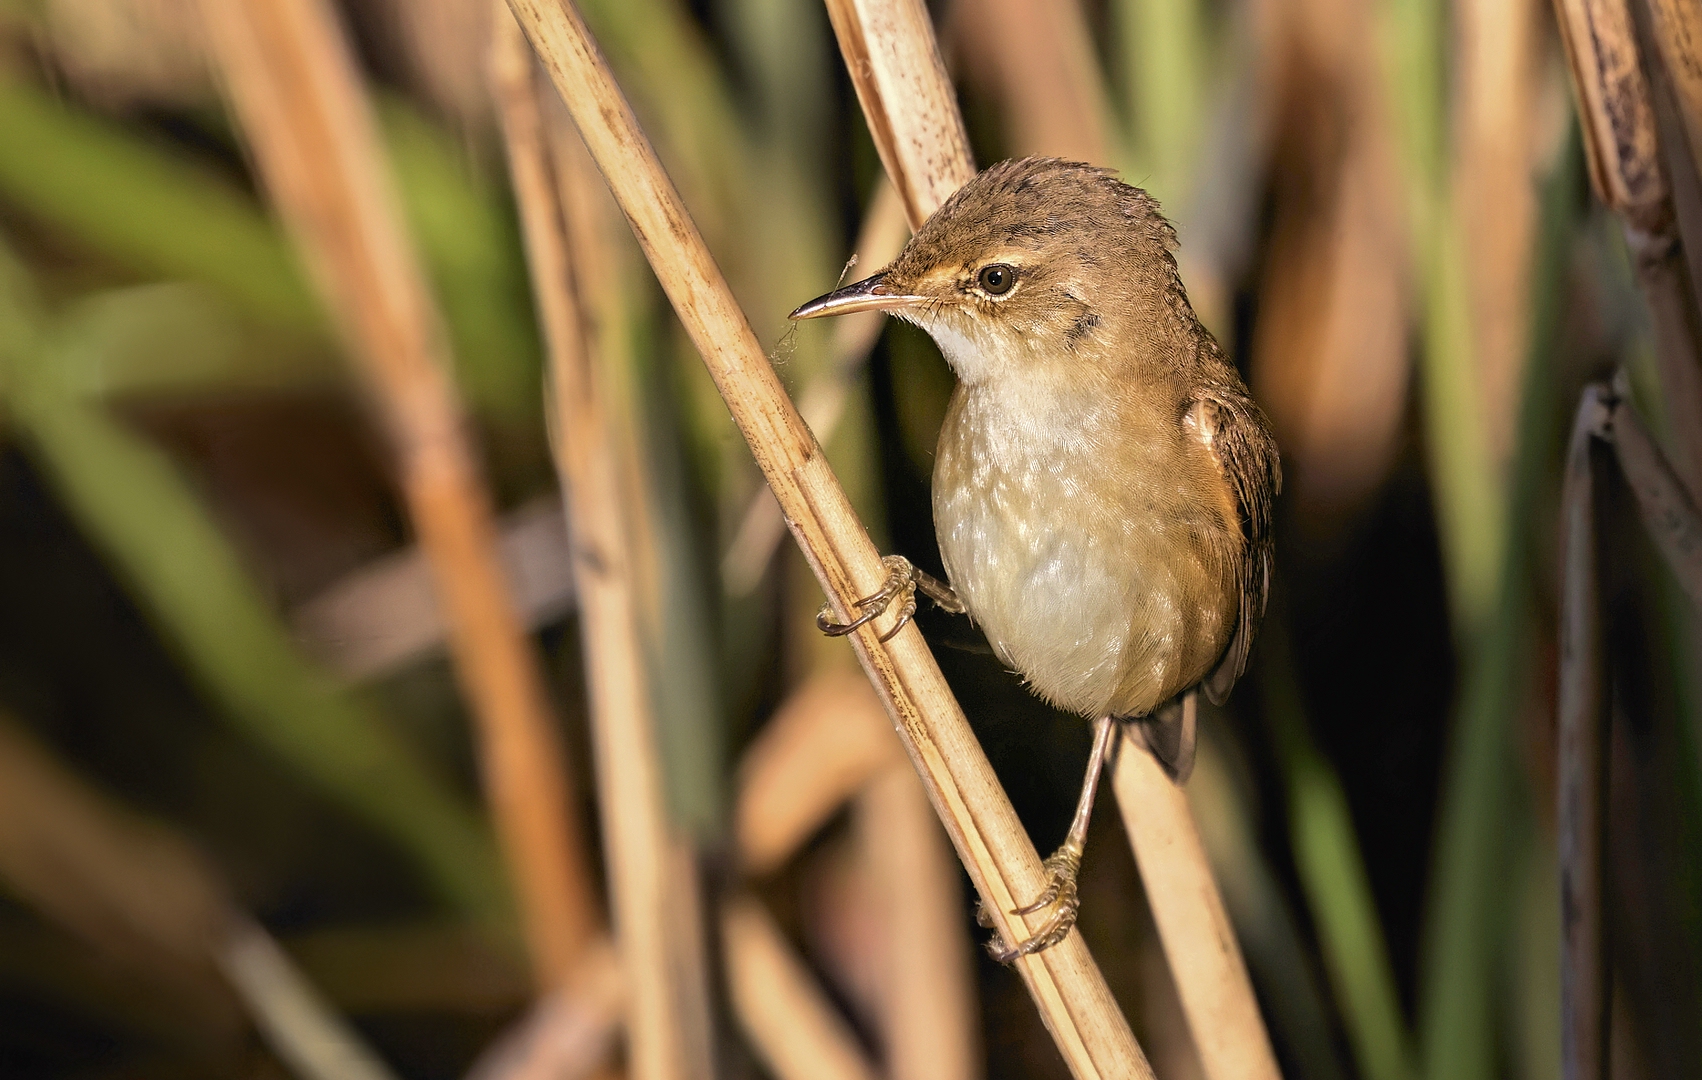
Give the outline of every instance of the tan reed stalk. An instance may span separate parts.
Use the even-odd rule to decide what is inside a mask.
[[[936,45],[930,16],[922,0],[826,0],[826,7],[862,109],[888,177],[902,199],[912,230],[917,229],[933,210],[975,174],[975,166],[956,98]]]
[[[511,0],[511,6],[551,77],[762,468],[803,551],[841,618],[854,600],[878,589],[885,570],[816,443],[790,402],[575,8],[555,0]],[[1030,933],[1027,921],[1009,913],[1044,888],[1040,861],[917,630],[910,625],[885,644],[878,637],[893,624],[889,615],[853,635],[853,645],[895,722],[940,814],[998,929],[1007,940],[1020,940]],[[1145,1059],[1078,934],[1072,933],[1062,944],[1017,965],[1066,1061],[1078,1077],[1151,1076]]]
[[[605,845],[620,950],[627,971],[629,1056],[633,1074],[642,1080],[708,1075],[708,1049],[691,1037],[698,1026],[688,1015],[675,951],[678,886],[634,592],[634,574],[615,452],[569,262],[569,248],[535,85],[531,56],[513,19],[498,9],[493,46],[493,70],[532,279],[547,348],[555,452],[573,536],[575,578],[584,638]]]
[[[722,907],[721,932],[733,1011],[748,1039],[778,1080],[875,1080],[879,1074],[867,1060],[854,1035],[758,901],[749,897],[734,897]]]
[[[1233,928],[1230,923],[1183,789],[1170,779],[1147,751],[1124,739],[1113,776],[1113,787],[1188,1025],[1208,1080],[1276,1080],[1280,1075]]]
[[[901,760],[886,769],[862,790],[855,802],[854,818],[860,856],[870,882],[880,926],[880,1017],[888,1076],[895,1080],[972,1080],[981,1073],[977,1010],[972,980],[974,964],[964,924],[961,889],[951,852],[914,770]],[[874,703],[867,685],[858,689]]]
[[[417,260],[404,234],[371,115],[348,44],[326,0],[206,0],[202,7],[217,60],[261,172],[381,410],[414,526],[431,562],[449,624],[452,655],[477,725],[486,793],[515,887],[536,981],[545,988],[566,977],[597,925],[596,906],[570,791],[538,663],[510,600],[496,551],[490,499],[482,483],[450,374],[444,332]]]
[[[1113,786],[1187,1019],[1209,1080],[1273,1079],[1280,1074],[1246,969],[1183,791],[1167,777],[1143,748],[1125,739],[1114,768]],[[894,116],[879,124],[871,118],[870,131],[890,131],[896,143],[882,158],[902,158],[906,151],[931,161],[968,159],[961,124],[935,119],[907,130],[905,118]],[[1078,118],[1105,115],[1097,102],[1052,95],[1053,108],[1074,112],[1079,121],[1062,127],[1076,141],[1055,151],[1087,154],[1090,160],[1107,160],[1110,139],[1102,126],[1083,131]],[[1012,81],[1011,93],[1019,94],[1042,73],[1070,66],[1077,58],[1064,54],[1049,65],[1043,57],[1019,55],[1008,36],[994,35],[990,44],[1000,49],[1002,76]],[[843,45],[849,67],[854,55],[868,55],[863,77],[853,76],[863,103],[890,101],[894,92],[875,86],[865,92],[861,84],[887,70],[879,61],[885,39],[866,27],[850,34],[857,47]],[[883,12],[909,3],[861,0],[855,13],[848,8],[833,17],[836,30],[865,11]],[[1066,48],[1073,35],[1063,33],[1026,35],[1030,45]],[[954,132],[961,140],[956,148],[934,148],[925,141],[926,132]],[[957,113],[949,84],[923,97]],[[938,204],[919,191],[906,201],[929,213]],[[1042,118],[1028,115],[1026,131],[1034,138],[1046,128]],[[870,18],[868,27],[893,24],[899,17]],[[1052,146],[1024,147],[1027,152],[1052,152]],[[942,81],[944,70],[932,65]],[[830,10],[843,6],[830,0]]]

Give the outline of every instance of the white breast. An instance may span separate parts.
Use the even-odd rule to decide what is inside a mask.
[[[1163,538],[1149,534],[1157,518],[1137,512],[1141,494],[1122,482],[1105,483],[1109,443],[1126,437],[1109,406],[1016,376],[959,388],[940,440],[934,495],[937,536],[951,582],[1001,658],[1023,674],[1038,694],[1063,707],[1089,715],[1128,708],[1130,665],[1155,660],[1154,685],[1168,681],[1163,665],[1177,651],[1170,641],[1178,631],[1174,591],[1152,579],[1151,561],[1135,555]]]

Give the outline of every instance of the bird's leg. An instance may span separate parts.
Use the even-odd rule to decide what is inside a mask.
[[[1074,926],[1079,908],[1077,880],[1087,832],[1101,774],[1115,734],[1117,722],[1113,716],[1103,716],[1095,721],[1095,739],[1077,808],[1064,844],[1044,861],[1049,884],[1032,903],[1014,910],[1013,914],[1028,915],[1052,906],[1054,912],[1033,936],[1009,948],[996,939],[988,943],[989,952],[1002,963],[1010,963],[1022,956],[1038,952],[1061,942]],[[991,925],[982,912],[982,924]]]
[[[954,614],[963,614],[967,609],[949,586],[914,566],[904,556],[892,555],[882,559],[887,575],[880,591],[855,602],[856,617],[845,623],[832,621],[830,607],[824,604],[817,617],[818,628],[830,636],[845,636],[883,614],[897,600],[900,605],[896,622],[880,639],[884,642],[895,636],[914,615],[917,609],[915,594],[919,590],[942,608]]]

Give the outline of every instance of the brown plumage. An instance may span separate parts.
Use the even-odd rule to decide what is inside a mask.
[[[1192,752],[1190,694],[1196,686],[1221,703],[1241,673],[1265,603],[1271,561],[1270,506],[1280,484],[1279,457],[1265,418],[1187,300],[1173,256],[1176,235],[1151,196],[1089,165],[1034,158],[1000,163],[979,174],[938,209],[886,271],[803,306],[795,318],[878,307],[921,326],[934,338],[959,378],[940,436],[933,487],[936,532],[952,589],[998,653],[1044,699],[1085,716],[1141,719],[1148,744],[1178,778],[1186,778]],[[1053,865],[1058,922],[1022,950],[1060,940],[1074,916],[1072,845],[1075,859],[1111,724],[1102,723],[1077,825]]]

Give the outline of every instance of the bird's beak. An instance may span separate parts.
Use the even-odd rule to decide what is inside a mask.
[[[909,307],[927,302],[927,298],[899,293],[889,290],[885,283],[886,275],[884,271],[870,277],[827,293],[798,307],[788,316],[794,320],[808,319],[871,310],[891,310]]]

